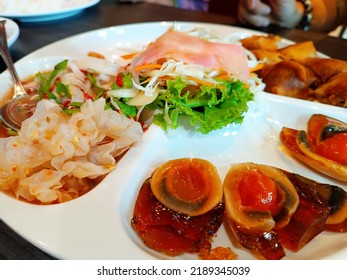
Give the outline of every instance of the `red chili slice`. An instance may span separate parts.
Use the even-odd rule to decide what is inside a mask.
[[[116,83],[119,87],[123,87],[123,78],[121,74],[119,74],[121,73],[117,74],[116,79]]]

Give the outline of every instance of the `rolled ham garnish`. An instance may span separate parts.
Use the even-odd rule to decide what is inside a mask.
[[[132,60],[129,71],[134,72],[137,67],[142,65],[155,63],[159,60],[164,59],[171,59],[189,64],[196,64],[216,70],[223,70],[227,73],[232,75],[243,82],[247,82],[249,75],[249,68],[246,53],[242,46],[235,44],[210,42],[181,32],[170,29],[147,47],[145,51],[141,53]]]

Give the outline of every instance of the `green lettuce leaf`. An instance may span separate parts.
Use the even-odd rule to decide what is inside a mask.
[[[188,116],[191,126],[197,126],[197,130],[203,134],[207,134],[214,130],[222,128],[229,124],[233,123],[237,124],[243,122],[244,114],[248,109],[248,102],[253,100],[254,96],[246,86],[240,81],[229,82],[225,81],[217,86],[211,87],[203,85],[199,91],[191,91],[181,78],[167,82],[167,90],[159,95],[156,101],[146,107],[152,109],[159,109],[160,113],[157,113],[154,117],[154,123],[160,126],[164,129],[173,128],[177,128],[179,124],[179,116]]]

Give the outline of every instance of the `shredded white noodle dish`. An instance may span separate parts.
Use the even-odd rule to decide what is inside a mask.
[[[101,58],[92,57],[76,60],[65,60],[56,65],[53,71],[38,73],[24,82],[24,86],[29,90],[37,104],[35,108],[28,108],[30,113],[18,132],[7,129],[8,135],[0,137],[0,151],[2,158],[0,165],[0,189],[20,200],[38,204],[48,204],[65,202],[81,196],[97,185],[103,177],[116,167],[117,160],[142,137],[146,127],[140,120],[144,109],[153,112],[151,122],[165,130],[178,128],[180,117],[189,118],[191,126],[203,135],[232,124],[240,124],[256,92],[263,89],[263,83],[251,73],[250,68],[256,66],[257,62],[240,44],[224,42],[202,31],[185,33],[171,29],[138,53],[124,56],[124,66]]]
[[[50,95],[39,100],[32,116],[24,121],[18,134],[5,138],[0,138],[0,149],[2,156],[0,163],[0,183],[1,189],[10,193],[18,198],[37,203],[52,203],[68,201],[81,195],[90,190],[97,183],[97,179],[110,172],[116,165],[116,159],[140,139],[143,133],[141,124],[118,111],[109,108],[104,97],[96,95],[102,93],[111,85],[113,76],[118,68],[113,68],[112,64],[94,59],[89,59],[84,61],[63,61],[56,69],[55,76],[45,77],[38,74],[23,85],[28,88],[37,88],[37,94],[32,98],[36,98],[40,95]],[[88,68],[94,65],[94,70]],[[95,68],[101,68],[99,73]],[[50,90],[45,89],[48,85]]]

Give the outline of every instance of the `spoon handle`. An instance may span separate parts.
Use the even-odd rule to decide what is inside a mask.
[[[14,87],[13,96],[12,95],[10,99],[15,98],[20,95],[26,94],[26,92],[21,83],[20,79],[16,70],[13,64],[13,62],[10,54],[9,51],[5,26],[6,20],[1,20],[0,23],[0,54],[2,57],[12,77],[14,83]]]

